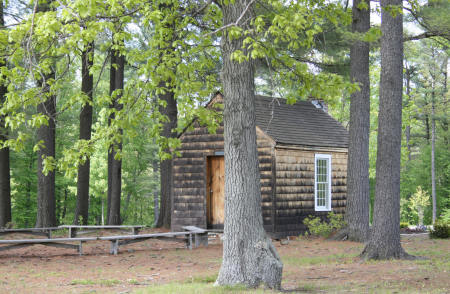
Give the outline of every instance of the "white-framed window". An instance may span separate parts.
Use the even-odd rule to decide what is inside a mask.
[[[331,155],[327,154],[315,154],[315,211],[331,211]]]

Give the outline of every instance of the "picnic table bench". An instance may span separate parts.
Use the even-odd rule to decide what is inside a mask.
[[[117,255],[119,250],[119,246],[122,246],[130,244],[144,241],[150,239],[161,239],[174,241],[181,242],[185,243],[187,248],[192,249],[192,232],[168,232],[166,233],[157,233],[137,235],[108,236],[102,237],[98,237],[99,240],[111,241],[111,246],[110,253],[116,255]],[[181,236],[186,238],[176,238]]]
[[[96,230],[109,229],[126,230],[130,230],[132,235],[137,235],[142,228],[145,226],[141,225],[103,225],[105,226],[99,225],[62,225],[57,228],[63,229],[67,229],[69,230],[68,237],[71,238],[75,237],[79,234],[83,234],[95,231]],[[82,231],[79,230],[84,230]]]
[[[39,244],[40,245],[77,249],[80,256],[83,252],[82,247],[83,242],[98,240],[98,237],[86,237],[84,238],[58,238],[50,239],[52,238],[46,239],[27,239],[5,240],[0,240],[0,244],[7,245],[5,246],[0,246],[0,251],[16,248],[26,247]],[[73,244],[73,242],[77,242],[77,245]]]
[[[52,232],[56,230],[57,230],[61,229],[57,227],[45,227],[43,228],[30,228],[10,229],[0,229],[0,236],[2,236],[15,233],[26,234],[32,235],[45,236],[50,239],[52,238]]]

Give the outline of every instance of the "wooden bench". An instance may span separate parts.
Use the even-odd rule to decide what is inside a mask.
[[[52,238],[52,232],[56,230],[57,230],[61,229],[57,227],[45,227],[43,228],[31,228],[11,229],[0,229],[0,236],[2,236],[16,233],[33,235],[44,236],[45,236],[50,239]]]
[[[80,256],[83,254],[82,247],[83,242],[99,240],[97,237],[87,237],[85,238],[66,238],[44,239],[28,239],[6,240],[0,240],[0,244],[7,245],[5,246],[0,246],[0,251],[11,249],[18,248],[26,247],[39,244],[41,245],[66,248],[77,249]],[[77,242],[77,245],[67,243]]]
[[[108,229],[127,230],[131,230],[131,234],[136,236],[139,232],[144,226],[142,225],[107,225],[103,226],[99,225],[62,225],[57,228],[63,229],[67,229],[69,230],[68,237],[71,238],[75,237],[79,234],[83,234],[91,232],[98,230]],[[83,230],[84,231],[79,231],[79,230]]]

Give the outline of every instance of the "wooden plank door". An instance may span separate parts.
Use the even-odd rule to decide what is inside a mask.
[[[225,177],[224,162],[224,156],[211,156],[207,158],[207,212],[208,226],[215,228],[220,228],[224,223],[224,181]]]

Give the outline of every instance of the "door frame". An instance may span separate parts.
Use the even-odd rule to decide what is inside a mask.
[[[210,163],[210,158],[217,157],[222,157],[224,161],[224,165],[225,164],[224,155],[219,153],[222,153],[223,151],[219,152],[216,152],[212,154],[207,154],[205,157],[205,208],[206,227],[209,229],[222,229],[224,228],[224,224],[211,224],[210,220],[211,218],[211,203],[210,196],[211,198],[210,191],[210,168],[211,170]],[[225,194],[224,197],[225,199]]]

